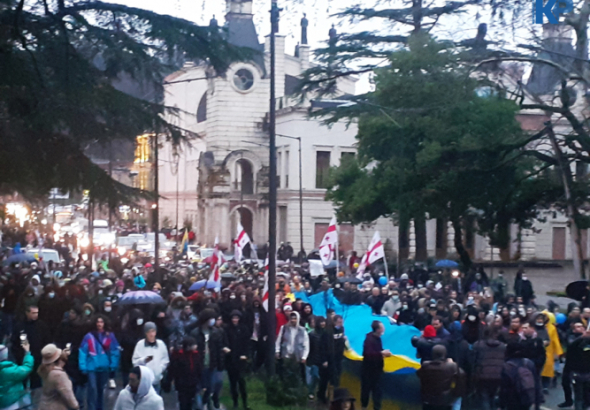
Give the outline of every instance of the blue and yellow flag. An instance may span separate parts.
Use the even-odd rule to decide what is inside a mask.
[[[184,235],[183,238],[181,245],[182,250],[182,254],[186,255],[188,251],[188,246],[189,240],[188,233],[188,229],[185,229]]]

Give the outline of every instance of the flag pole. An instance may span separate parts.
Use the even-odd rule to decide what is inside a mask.
[[[383,244],[383,256],[385,271],[385,273],[389,281],[389,279],[388,266],[385,254],[385,248]]]
[[[339,258],[339,228],[337,220],[336,221],[336,247],[335,252],[337,265],[336,266],[336,279],[338,276],[339,271],[340,273]]]

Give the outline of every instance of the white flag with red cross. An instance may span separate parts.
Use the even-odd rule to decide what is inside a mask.
[[[333,217],[330,223],[327,231],[323,238],[323,239],[320,245],[320,249],[326,246],[327,245],[332,245],[334,249],[334,247],[338,242],[337,224],[336,217]]]
[[[239,221],[237,227],[237,237],[235,241],[236,253],[235,251],[236,258],[236,262],[240,262],[242,258],[244,249],[247,244],[250,243],[250,239],[247,233]]]
[[[368,264],[372,264],[378,260],[385,257],[384,248],[378,231],[376,231],[367,252],[367,260]]]
[[[321,260],[324,265],[328,265],[333,259],[334,258],[334,254],[333,245],[329,244],[324,246],[319,249],[319,253]]]
[[[268,279],[269,264],[269,260],[268,255],[265,261],[265,281],[263,290],[262,295],[262,304],[264,309],[268,311],[269,290]]]
[[[225,258],[224,260],[223,253],[219,250],[218,238],[215,239],[214,251],[212,256],[211,265],[211,273],[208,282],[212,282],[218,284],[217,288],[221,286],[220,275],[220,270],[221,266],[225,263]]]

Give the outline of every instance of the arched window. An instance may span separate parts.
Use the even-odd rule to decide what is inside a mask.
[[[207,120],[207,92],[205,92],[199,103],[197,111],[197,123],[199,123],[203,122]]]
[[[254,188],[254,183],[253,168],[251,163],[247,160],[242,158],[236,162],[236,171],[235,176],[234,189],[242,191],[242,194],[253,194]]]

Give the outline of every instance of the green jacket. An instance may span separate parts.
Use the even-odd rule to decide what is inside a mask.
[[[4,408],[17,402],[26,392],[23,385],[23,381],[27,378],[33,369],[34,360],[31,354],[27,353],[24,358],[21,366],[9,361],[4,361],[0,362],[0,393],[0,408]]]

